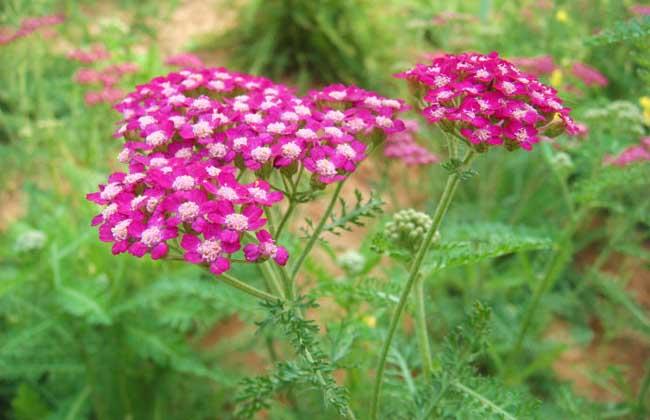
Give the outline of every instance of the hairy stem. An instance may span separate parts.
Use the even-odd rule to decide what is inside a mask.
[[[424,302],[424,278],[419,275],[415,285],[415,311],[416,331],[419,349],[421,355],[423,375],[429,375],[433,370],[433,365],[431,357],[431,352],[428,334],[426,318],[426,310]]]
[[[223,282],[240,290],[252,296],[256,297],[260,299],[269,301],[282,300],[282,299],[278,297],[263,291],[255,287],[245,283],[230,275],[226,273],[222,273],[219,277]]]
[[[295,282],[295,278],[301,266],[318,239],[335,205],[343,185],[347,178],[338,183],[330,202],[318,225],[304,248],[297,261],[294,265],[290,276],[290,280],[292,284]]]
[[[391,319],[387,337],[385,339],[380,357],[374,386],[370,419],[376,420],[378,415],[379,401],[386,362],[389,350],[402,314],[414,283],[418,276],[420,267],[431,243],[450,205],[460,180],[460,175],[458,170],[449,175],[444,191],[433,215],[432,224],[417,252],[409,273],[409,276],[400,296],[399,300]],[[465,166],[474,158],[474,151],[470,149],[463,160],[463,166]]]

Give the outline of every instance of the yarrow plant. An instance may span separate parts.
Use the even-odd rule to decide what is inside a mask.
[[[114,107],[124,116],[114,136],[125,141],[117,160],[127,165],[127,170],[114,173],[87,198],[103,208],[91,223],[98,227],[100,240],[111,243],[113,254],[128,253],[137,257],[148,255],[153,259],[176,259],[203,266],[225,282],[261,299],[272,302],[295,299],[295,279],[301,265],[317,240],[334,207],[344,181],[386,136],[404,129],[404,123],[396,117],[407,106],[401,101],[386,98],[356,87],[336,85],[309,92],[305,97],[297,97],[291,89],[264,78],[231,72],[223,68],[204,68],[170,73],[140,86]],[[330,204],[289,272],[283,269],[291,257],[278,240],[296,205],[312,199],[318,191],[333,183],[337,186]],[[233,263],[247,264],[258,263],[271,292],[265,292],[229,274]],[[343,415],[353,419],[350,409],[341,402],[340,392],[332,392],[333,380],[324,378],[320,368],[313,367],[325,392]],[[320,363],[321,357],[299,347],[309,364]],[[280,211],[280,203],[288,201],[280,223],[273,223],[273,214]],[[280,270],[267,266],[266,261],[272,261]],[[276,276],[279,270],[284,288]]]
[[[576,134],[579,130],[569,115],[570,110],[564,106],[554,89],[541,83],[535,76],[522,72],[513,64],[500,58],[496,52],[486,55],[476,53],[436,56],[429,65],[419,64],[411,69],[395,76],[407,80],[422,116],[430,123],[437,125],[446,136],[450,159],[443,165],[450,173],[444,190],[414,257],[409,263],[409,275],[391,319],[386,339],[382,348],[375,381],[370,419],[377,419],[386,360],[400,319],[414,284],[420,279],[420,266],[439,229],[460,181],[475,175],[469,166],[477,154],[486,152],[492,148],[502,146],[511,151],[519,149],[530,150],[543,139],[556,136],[562,133]],[[419,286],[420,293],[416,293],[418,341],[425,375],[433,371],[425,323],[423,295]],[[458,141],[467,149],[462,159],[458,153]]]
[[[405,124],[394,116],[406,107],[402,102],[383,98],[357,88],[338,85],[311,92],[304,98],[297,97],[287,88],[262,78],[231,72],[225,69],[204,69],[199,71],[184,71],[157,78],[139,87],[115,107],[124,117],[115,136],[126,140],[118,160],[128,165],[128,171],[113,173],[98,192],[87,195],[90,200],[105,207],[92,223],[99,226],[100,240],[113,243],[114,254],[126,252],[139,257],[150,254],[153,259],[166,258],[171,248],[179,250],[187,261],[208,266],[216,275],[228,271],[236,253],[243,249],[246,262],[258,262],[271,259],[284,266],[288,258],[285,248],[277,245],[270,231],[262,229],[268,224],[264,213],[288,196],[293,200],[306,193],[298,190],[299,178],[305,173],[311,174],[310,189],[322,189],[328,184],[344,180],[366,156],[369,146],[386,135],[403,129]],[[278,181],[284,183],[282,188],[271,183]]]

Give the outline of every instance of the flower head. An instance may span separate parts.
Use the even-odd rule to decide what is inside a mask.
[[[408,80],[424,104],[422,114],[430,123],[439,125],[444,130],[460,136],[470,145],[479,151],[484,151],[491,146],[504,145],[510,150],[520,148],[530,150],[540,139],[542,135],[550,135],[550,125],[558,116],[563,130],[572,133],[576,130],[574,122],[569,116],[569,109],[564,107],[555,90],[539,82],[536,77],[522,72],[511,63],[500,58],[496,52],[486,55],[475,53],[466,53],[457,55],[446,55],[434,58],[430,65],[419,65],[396,76]]]

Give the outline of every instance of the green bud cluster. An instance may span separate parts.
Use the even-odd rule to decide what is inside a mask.
[[[337,263],[346,273],[351,274],[356,274],[360,273],[365,268],[366,260],[364,256],[358,252],[354,250],[349,250],[344,253],[338,256]]]
[[[620,101],[614,101],[604,106],[590,109],[584,113],[584,117],[590,126],[601,126],[606,130],[618,134],[629,134],[635,136],[643,135],[644,131],[644,121],[641,109],[635,104],[631,102],[619,100]]]
[[[431,218],[426,214],[412,209],[406,209],[395,213],[392,219],[385,227],[385,233],[388,239],[398,246],[410,250],[417,250],[424,238],[427,231],[430,229],[432,222]]]

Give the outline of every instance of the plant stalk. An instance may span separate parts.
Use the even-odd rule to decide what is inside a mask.
[[[415,285],[415,310],[416,332],[419,350],[421,355],[422,363],[422,370],[424,375],[427,375],[433,372],[433,365],[431,357],[431,353],[426,318],[426,310],[424,302],[424,278],[419,275]]]
[[[292,269],[290,277],[289,277],[292,284],[294,283],[297,274],[301,266],[318,239],[335,205],[344,183],[348,179],[346,178],[338,183],[330,202],[318,225],[306,245]]]
[[[377,370],[372,399],[370,419],[375,420],[377,419],[379,405],[379,399],[383,382],[383,377],[387,358],[394,335],[407,302],[412,288],[418,276],[420,267],[431,243],[450,205],[460,180],[460,175],[458,170],[449,175],[444,191],[433,215],[432,224],[418,250],[410,270],[408,279],[401,294],[396,308],[392,316],[387,336],[383,345]],[[471,148],[465,156],[462,163],[464,168],[473,158],[475,153]]]
[[[226,273],[222,273],[219,277],[223,282],[240,290],[250,295],[258,298],[264,300],[268,301],[283,300],[276,296],[270,294],[259,289],[255,287],[245,283],[230,275]]]

